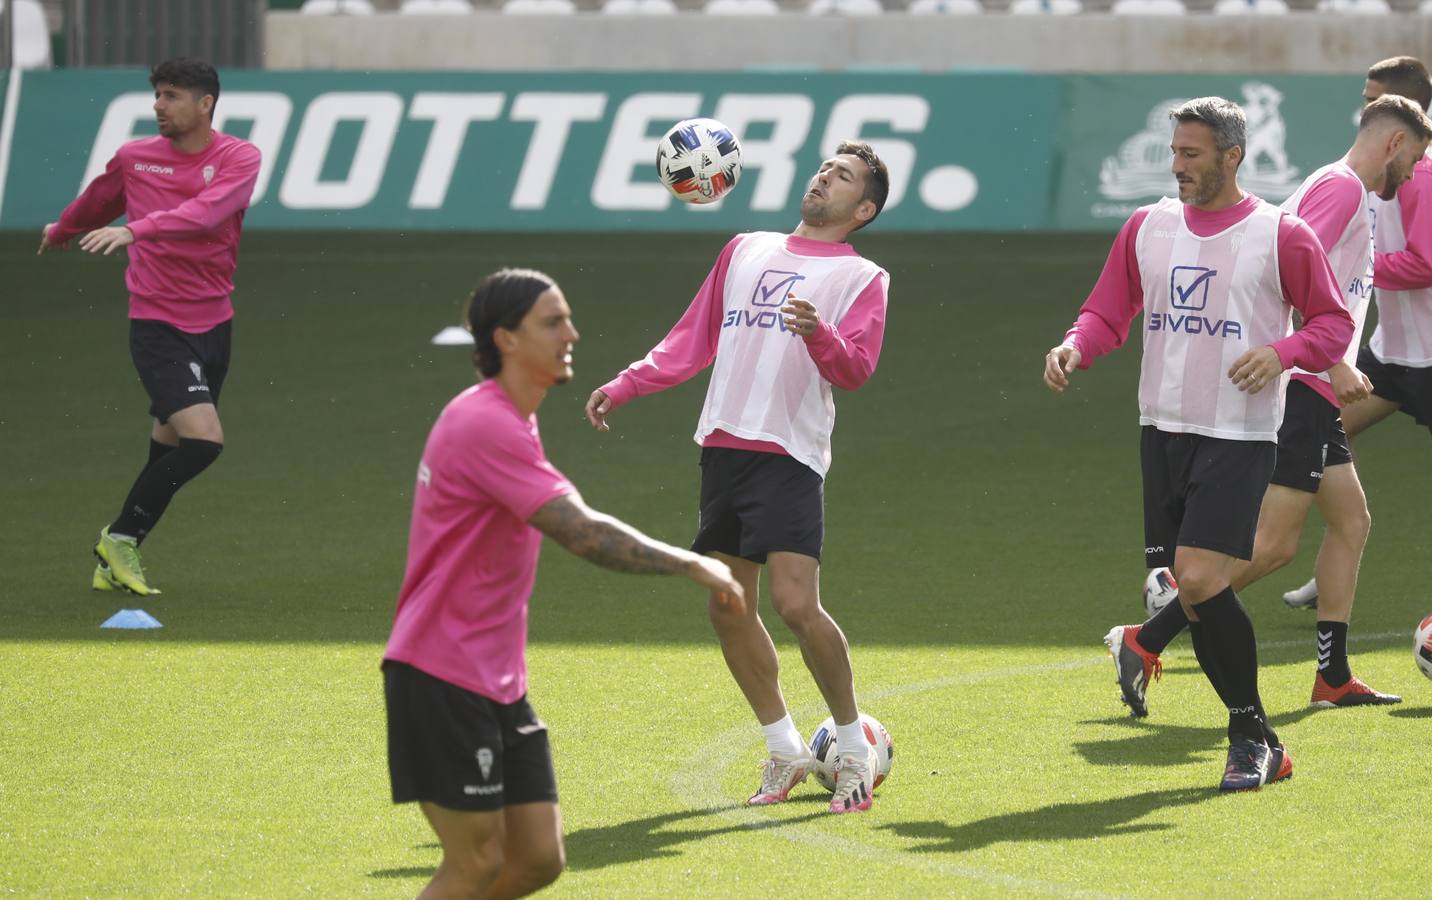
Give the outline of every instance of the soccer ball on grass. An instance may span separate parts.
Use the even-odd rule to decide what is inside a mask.
[[[809,745],[815,757],[813,772],[817,781],[826,789],[835,792],[835,765],[838,753],[834,717],[827,717],[812,735]],[[893,760],[893,744],[888,733],[882,724],[872,716],[862,713],[859,718],[866,741],[876,748],[879,764],[873,784],[877,788],[890,772]]]
[[[685,202],[703,204],[716,201],[734,187],[742,171],[740,145],[733,133],[723,123],[707,118],[694,118],[678,122],[661,139],[657,147],[656,163],[659,179],[675,197]]]
[[[1422,673],[1429,678],[1432,678],[1432,614],[1422,620],[1417,627],[1414,634],[1414,651],[1417,664]]]

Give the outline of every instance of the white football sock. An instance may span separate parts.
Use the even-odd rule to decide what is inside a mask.
[[[804,751],[804,743],[788,712],[783,718],[771,724],[760,726],[769,751],[773,755],[777,755],[788,758],[800,756]]]
[[[838,754],[846,756],[864,760],[869,744],[865,737],[859,717],[854,721],[846,725],[836,724],[835,728]]]

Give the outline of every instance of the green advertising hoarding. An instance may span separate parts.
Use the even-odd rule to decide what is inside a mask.
[[[650,73],[646,74],[226,72],[215,125],[257,143],[265,158],[247,223],[252,228],[406,230],[554,231],[787,229],[795,222],[807,178],[840,139],[869,139],[889,164],[893,187],[880,227],[890,230],[1095,230],[1115,228],[1134,207],[1169,192],[1166,107],[1175,99],[1218,92],[1249,105],[1250,161],[1244,186],[1279,201],[1311,170],[1341,155],[1349,143],[1362,81],[1352,76],[1231,77],[1026,75],[1009,73]],[[155,133],[145,71],[128,69],[24,73],[6,145],[0,228],[37,228],[55,217],[125,140]],[[742,138],[745,171],[735,191],[718,204],[693,208],[671,198],[654,178],[655,141],[671,123],[697,114],[721,119]]]
[[[1280,202],[1293,193],[1308,174],[1345,154],[1355,136],[1357,115],[1362,105],[1363,78],[1344,76],[1085,76],[1068,79],[1068,101],[1061,131],[1061,149],[1048,227],[1059,230],[1093,230],[1117,228],[1136,208],[1174,190],[1169,170],[1171,126],[1167,111],[1187,99],[1216,94],[1241,104],[1247,117],[1247,153],[1238,175],[1241,187],[1269,201]]]

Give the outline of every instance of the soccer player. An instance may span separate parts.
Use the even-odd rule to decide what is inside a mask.
[[[1277,433],[1283,416],[1285,371],[1295,365],[1317,373],[1337,363],[1352,337],[1353,323],[1318,238],[1304,222],[1240,189],[1236,175],[1246,149],[1246,118],[1241,108],[1224,98],[1206,97],[1188,101],[1169,113],[1175,123],[1171,145],[1179,195],[1137,210],[1120,230],[1102,273],[1063,342],[1047,353],[1043,380],[1056,394],[1066,389],[1070,373],[1125,342],[1132,319],[1143,309],[1146,329],[1139,392],[1147,565],[1174,568],[1199,663],[1228,711],[1229,750],[1220,790],[1248,790],[1291,775],[1292,761],[1264,714],[1257,684],[1257,651],[1253,625],[1230,583],[1236,560],[1251,558],[1260,502],[1274,469]],[[1303,315],[1303,328],[1290,335],[1293,308]]]
[[[842,142],[811,179],[801,206],[801,222],[791,234],[759,232],[737,235],[724,248],[690,306],[669,334],[646,356],[590,395],[585,412],[596,430],[607,431],[606,417],[624,402],[680,384],[715,362],[695,439],[702,447],[699,525],[692,549],[728,562],[750,600],[743,611],[713,601],[708,607],[727,665],[758,719],[769,753],[759,787],[749,804],[781,803],[808,774],[815,760],[789,716],[779,682],[779,657],[758,613],[757,588],[761,565],[769,566],[773,607],[798,640],[803,657],[836,723],[838,751],[832,812],[868,810],[878,760],[862,734],[847,641],[820,602],[818,583],[823,535],[823,483],[831,462],[830,440],[835,416],[833,387],[855,391],[873,374],[882,345],[889,275],[845,243],[850,234],[877,218],[889,191],[888,170],[866,143]]]
[[[1374,281],[1378,321],[1368,345],[1358,353],[1357,366],[1373,384],[1371,397],[1342,408],[1342,421],[1349,440],[1400,410],[1432,430],[1432,160],[1422,159],[1413,169],[1412,177],[1398,191],[1395,198],[1375,200]],[[1413,99],[1425,112],[1432,103],[1432,80],[1425,65],[1416,58],[1403,56],[1380,61],[1368,69],[1363,96],[1367,103],[1389,94]],[[1289,606],[1306,608],[1319,606],[1321,565],[1317,566],[1314,579],[1283,596]],[[1323,547],[1342,538],[1329,522]],[[1337,587],[1321,587],[1323,592]]]
[[[1310,702],[1321,707],[1397,703],[1402,698],[1376,691],[1351,674],[1347,656],[1347,633],[1361,555],[1370,524],[1366,501],[1338,415],[1338,406],[1366,399],[1371,386],[1354,365],[1372,286],[1373,230],[1368,191],[1390,200],[1423,156],[1432,137],[1432,122],[1413,101],[1387,94],[1364,107],[1356,139],[1345,157],[1312,173],[1282,207],[1311,226],[1326,251],[1356,327],[1341,360],[1321,377],[1296,369],[1287,388],[1285,417],[1279,430],[1276,467],[1261,506],[1251,561],[1235,563],[1230,581],[1237,592],[1288,563],[1295,555],[1308,511],[1315,498],[1329,528],[1316,565],[1324,593],[1317,629],[1318,665]],[[1117,626],[1106,635],[1123,698],[1135,716],[1147,715],[1146,695],[1149,679],[1162,668],[1159,654],[1188,623],[1180,603],[1171,603],[1143,625]]]
[[[586,506],[572,484],[546,460],[535,415],[549,389],[572,379],[571,352],[578,338],[564,294],[548,276],[532,270],[505,269],[486,277],[471,297],[467,316],[481,382],[457,395],[440,414],[429,435],[418,467],[406,571],[383,664],[388,724],[389,762],[394,803],[417,802],[442,844],[443,858],[423,896],[515,897],[534,891],[556,879],[564,863],[561,825],[547,731],[527,701],[526,643],[528,610],[543,534],[597,565],[637,574],[683,575],[710,589],[715,601],[739,614],[743,607],[742,587],[721,562],[664,544]]]
[[[217,73],[208,63],[190,59],[172,59],[154,67],[150,76],[159,135],[124,143],[106,167],[43,233],[39,252],[65,248],[78,235],[81,250],[108,255],[127,246],[131,356],[150,401],[151,428],[148,459],[111,524],[102,529],[94,551],[99,560],[91,583],[96,590],[123,590],[142,595],[159,593],[148,581],[141,564],[139,546],[157,524],[177,491],[218,459],[225,439],[216,407],[230,362],[233,281],[242,221],[260,169],[260,152],[251,143],[213,130],[211,118],[221,90]],[[127,224],[107,226],[122,213]]]

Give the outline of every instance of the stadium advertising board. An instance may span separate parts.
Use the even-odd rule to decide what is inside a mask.
[[[1069,114],[1063,117],[1057,194],[1052,205],[1050,227],[1060,230],[1096,230],[1119,227],[1137,207],[1172,192],[1169,143],[1173,132],[1168,110],[1193,97],[1217,95],[1239,102],[1247,116],[1247,153],[1238,174],[1241,187],[1273,203],[1287,199],[1310,172],[1342,156],[1352,143],[1362,99],[1361,76],[1163,76],[1085,76],[1069,79]]]
[[[889,163],[893,185],[881,226],[891,230],[1083,230],[1115,228],[1133,207],[1168,190],[1166,105],[1177,98],[1219,92],[1250,105],[1251,188],[1276,201],[1291,192],[1302,175],[1341,154],[1348,144],[1361,81],[1350,77],[1118,77],[959,73],[928,75],[880,73],[611,74],[333,73],[227,72],[215,119],[219,128],[257,143],[265,157],[248,222],[250,227],[311,229],[553,231],[784,229],[795,220],[807,177],[840,138],[868,139]],[[154,133],[150,95],[142,70],[61,71],[24,74],[8,137],[1,228],[35,228],[52,219],[125,140]],[[656,181],[653,164],[655,141],[672,122],[698,114],[720,119],[742,137],[745,172],[736,191],[719,203],[694,208],[674,200]]]

